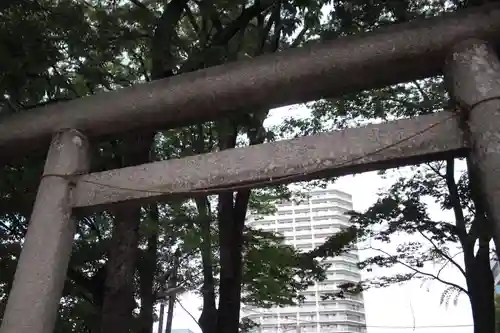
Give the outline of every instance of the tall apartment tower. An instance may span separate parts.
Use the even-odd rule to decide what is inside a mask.
[[[500,263],[496,257],[494,255],[490,262],[490,265],[492,270],[493,278],[494,276],[495,290],[496,294],[500,294]]]
[[[293,333],[297,332],[306,333],[366,332],[365,315],[362,295],[333,300],[322,300],[321,295],[336,291],[338,285],[348,282],[359,282],[361,278],[357,264],[359,260],[357,251],[353,251],[334,258],[328,258],[327,262],[332,264],[327,273],[327,279],[312,286],[303,293],[305,300],[300,306],[265,309],[244,307],[243,312],[244,316],[259,324],[256,333]],[[279,204],[275,215],[250,219],[249,224],[266,231],[274,231],[282,234],[286,239],[286,243],[294,246],[301,251],[308,251],[321,244],[330,236],[349,225],[349,217],[343,214],[347,211],[352,210],[352,195],[336,190],[326,189],[313,191],[307,199],[296,205],[291,202],[283,202]]]

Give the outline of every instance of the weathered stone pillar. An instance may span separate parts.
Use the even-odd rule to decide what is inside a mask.
[[[67,130],[54,135],[47,157],[44,170],[44,176],[41,180],[26,236],[0,330],[1,333],[52,333],[54,328],[60,300],[66,277],[68,264],[71,253],[76,227],[72,214],[70,201],[71,181],[67,178],[56,175],[71,175],[88,172],[89,164],[87,139],[77,130]]]
[[[494,50],[485,41],[470,39],[457,44],[453,49],[445,68],[451,95],[462,107],[468,110],[466,134],[471,145],[471,160],[478,177],[479,187],[482,195],[484,207],[489,220],[493,225],[497,256],[500,252],[500,61]]]

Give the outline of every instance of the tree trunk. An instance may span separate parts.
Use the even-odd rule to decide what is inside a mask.
[[[236,193],[235,199],[233,192],[224,193],[219,195],[219,214],[218,218],[219,226],[220,260],[220,275],[219,302],[216,333],[237,333],[239,329],[241,294],[241,285],[243,266],[242,260],[243,242],[243,233],[250,194],[250,190],[241,190]],[[264,113],[256,113],[252,116],[249,116],[244,124],[239,124],[248,129],[247,134],[251,145],[262,143],[265,139],[265,130],[263,126]],[[239,125],[230,122],[229,131],[219,138],[220,150],[235,148]],[[224,129],[219,131],[224,134]]]
[[[466,273],[466,279],[473,317],[475,333],[495,332],[495,312],[494,289],[495,285],[493,276],[490,265],[490,249],[489,244],[493,235],[493,228],[485,213],[484,203],[478,179],[478,171],[474,166],[469,156],[467,159],[470,193],[471,198],[474,204],[474,218],[469,233],[470,240],[464,250],[464,257]],[[477,239],[479,247],[474,257],[474,244]]]
[[[154,309],[155,301],[154,282],[156,274],[158,238],[158,208],[156,204],[150,206],[149,216],[150,222],[155,224],[155,231],[147,238],[147,248],[141,261],[139,272],[141,302],[140,321],[138,333],[151,333],[154,320]]]
[[[165,304],[165,300],[162,299],[161,302],[160,307],[160,311],[158,327],[158,333],[163,333],[164,320]]]
[[[237,333],[239,329],[241,294],[242,264],[243,231],[249,194],[250,190],[244,190],[237,194],[236,201],[233,206],[233,192],[223,194],[219,195],[219,227],[220,249],[220,263],[221,267],[220,276],[219,301],[217,324],[217,333]]]
[[[166,320],[165,333],[171,333],[173,320],[173,315],[175,304],[175,294],[170,296],[169,297],[167,311],[167,316]]]
[[[133,207],[121,207],[115,214],[115,218],[111,246],[108,263],[103,305],[102,313],[101,332],[104,333],[110,332],[123,333],[128,333],[132,325],[132,312],[135,306],[133,278],[134,276],[136,259],[136,251],[138,243],[138,233],[140,218],[140,209]]]
[[[92,309],[92,320],[87,325],[89,332],[96,333],[100,332],[100,326],[102,311],[104,288],[104,283],[106,272],[106,266],[100,267],[94,275],[90,278],[81,273],[80,271],[70,266],[67,275],[68,280],[71,280],[74,284],[78,285],[78,289],[82,290],[82,297],[87,298],[90,293],[91,297],[90,300],[87,299]]]
[[[172,40],[175,36],[176,32],[176,28],[182,16],[183,11],[187,5],[188,0],[173,0],[168,3],[166,1],[162,14],[157,20],[155,24],[154,34],[151,41],[150,52],[152,64],[151,75],[151,79],[154,80],[165,78],[173,75],[174,61],[174,57],[172,53]],[[152,312],[154,304],[154,300],[151,300],[151,307],[148,306],[147,318],[144,318],[144,324],[151,319],[151,325],[153,319]],[[151,332],[152,326],[150,325],[150,330],[147,332]],[[162,319],[159,324],[163,324]],[[163,300],[162,302],[162,308],[164,305]],[[155,262],[156,260],[156,252],[155,254]],[[149,312],[151,309],[151,317]],[[151,284],[151,291],[153,286]],[[145,333],[146,331],[140,331]]]
[[[167,313],[165,333],[171,333],[173,320],[173,314],[175,305],[176,297],[176,293],[172,293],[169,297]],[[172,289],[177,287],[178,273],[179,267],[180,255],[181,255],[179,250],[177,250],[174,255],[174,260],[173,271],[168,284],[168,289]]]
[[[215,283],[213,273],[212,246],[211,235],[211,229],[210,229],[212,220],[211,215],[209,212],[209,203],[207,197],[197,197],[196,201],[199,217],[199,223],[201,234],[201,251],[203,270],[203,284],[202,288],[203,302],[203,308],[199,320],[199,324],[203,332],[204,333],[215,333],[217,321],[217,314],[215,294]]]
[[[156,22],[154,33],[151,46],[151,53],[152,69],[151,78],[154,80],[168,77],[173,75],[174,61],[174,57],[172,53],[172,40],[175,36],[177,24],[180,20],[185,7],[188,1],[186,0],[173,0],[166,4],[162,14]]]
[[[481,246],[474,260],[474,270],[471,270],[472,274],[468,277],[467,282],[474,324],[474,333],[486,333],[495,332],[495,316],[494,287],[494,280],[490,266],[489,247],[487,243],[486,246]]]
[[[128,333],[132,327],[132,312],[135,307],[134,294],[134,274],[136,270],[136,263],[139,234],[139,227],[141,216],[141,211],[140,207],[123,204],[114,210],[114,224],[107,266],[101,323],[101,332]],[[150,159],[150,151],[154,138],[154,133],[145,133],[123,139],[123,144],[125,151],[122,157],[122,167],[147,163]]]

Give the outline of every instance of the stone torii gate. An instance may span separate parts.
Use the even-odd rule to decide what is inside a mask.
[[[339,39],[309,48],[297,49],[213,68],[16,114],[0,122],[0,158],[14,157],[50,145],[45,167],[1,327],[0,333],[49,333],[53,331],[75,232],[74,212],[105,208],[128,201],[139,203],[172,195],[192,195],[197,192],[216,193],[246,186],[253,187],[330,176],[335,176],[413,164],[445,158],[470,155],[478,172],[488,217],[494,224],[497,249],[500,241],[500,62],[495,52],[500,43],[500,5],[494,4],[436,18],[396,25],[373,32]],[[444,112],[296,139],[241,148],[89,174],[88,138],[96,139],[121,132],[143,129],[162,129],[220,118],[240,112],[308,101],[432,76],[444,73],[451,93],[464,111]]]

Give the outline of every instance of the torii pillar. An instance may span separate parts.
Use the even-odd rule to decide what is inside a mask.
[[[0,329],[0,333],[52,333],[54,329],[67,271],[76,229],[76,225],[72,214],[71,197],[72,182],[67,176],[88,172],[89,164],[87,139],[79,132],[75,130],[66,130],[54,135],[46,160],[43,177],[40,183],[36,199],[21,254],[17,267],[13,283]]]
[[[472,186],[479,186],[483,207],[492,226],[497,255],[500,259],[500,61],[494,49],[484,41],[473,39],[469,39],[455,45],[445,67],[445,74],[452,98],[466,111],[464,131],[471,148],[470,156],[472,171],[477,178],[471,180],[478,182]]]

